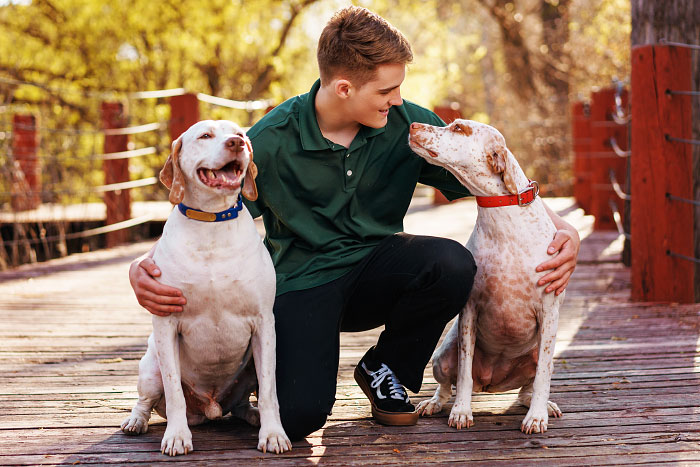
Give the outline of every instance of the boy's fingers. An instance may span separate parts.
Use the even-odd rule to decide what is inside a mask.
[[[155,262],[150,258],[146,258],[140,262],[139,265],[142,268],[152,277],[156,277],[160,276],[160,271]]]

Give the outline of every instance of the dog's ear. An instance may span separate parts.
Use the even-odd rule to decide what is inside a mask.
[[[502,145],[496,145],[487,151],[486,157],[494,173],[501,174],[503,180],[509,192],[517,195],[518,191],[514,176],[517,172],[517,170],[514,157],[506,147]]]
[[[179,160],[182,144],[182,135],[172,143],[171,152],[166,161],[163,168],[160,173],[159,177],[161,181],[166,187],[170,189],[169,199],[172,204],[179,204],[184,199],[185,182],[180,167]]]
[[[256,164],[253,161],[253,153],[252,146],[249,139],[246,136],[245,140],[246,146],[249,152],[250,160],[244,179],[242,191],[242,195],[250,201],[254,201],[257,199],[258,195],[255,179],[258,172]]]

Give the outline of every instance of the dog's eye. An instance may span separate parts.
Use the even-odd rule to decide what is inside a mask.
[[[461,127],[459,125],[455,125],[455,127],[454,125],[452,129],[453,131],[454,132],[461,132],[463,131]]]
[[[208,139],[212,137],[212,135],[208,133],[205,133],[201,135],[198,139]]]

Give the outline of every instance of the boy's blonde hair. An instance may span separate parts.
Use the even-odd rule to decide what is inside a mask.
[[[351,6],[335,13],[322,32],[318,43],[317,56],[322,86],[335,77],[342,76],[352,82],[354,86],[360,87],[374,78],[377,66],[384,64],[406,64],[411,62],[413,58],[410,44],[400,31],[378,15],[362,7]]]

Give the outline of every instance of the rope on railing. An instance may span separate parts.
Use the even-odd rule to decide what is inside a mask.
[[[187,91],[183,88],[173,88],[175,89],[170,89],[149,91],[145,91],[129,93],[128,97],[132,99],[138,99],[161,98],[184,95]]]
[[[665,139],[668,141],[672,141],[679,142],[696,145],[700,145],[700,140],[688,139],[673,137],[667,134],[665,134]]]
[[[21,193],[9,192],[0,192],[0,197],[5,196],[4,197],[22,195],[28,196],[35,195],[44,195],[44,196],[57,194],[74,195],[89,193],[102,193],[148,186],[156,184],[158,181],[158,177],[148,177],[146,178],[130,181],[97,186],[83,189],[63,190],[41,191],[34,191],[28,190]]]
[[[128,228],[148,222],[154,219],[154,215],[148,214],[140,217],[130,219],[105,226],[88,230],[60,235],[30,239],[2,241],[0,238],[0,245],[3,244],[13,246],[17,245],[34,244],[45,242],[50,242],[77,239],[108,233]]]
[[[98,193],[102,193],[107,192],[133,188],[147,186],[155,184],[159,181],[157,177],[149,177],[147,178],[132,181],[115,183],[111,184],[103,185],[94,187],[91,191]]]
[[[666,253],[668,256],[675,257],[682,259],[700,264],[700,259],[680,254],[674,252],[670,250],[667,250]]]
[[[616,179],[614,170],[610,168],[609,173],[609,177],[613,188],[618,197],[624,200],[629,201],[631,200],[631,194],[624,193]]]
[[[700,50],[700,45],[697,45],[684,43],[668,41],[668,40],[664,38],[660,38],[662,39],[659,39],[659,43],[666,45],[676,46],[681,47],[690,48],[696,50]]]
[[[154,154],[157,152],[157,148],[153,146],[143,148],[124,151],[109,153],[91,155],[88,159],[93,160],[111,160],[124,159],[138,157],[146,155]]]
[[[136,126],[119,128],[107,129],[103,129],[102,131],[106,136],[127,135],[143,133],[158,130],[162,128],[166,128],[167,124],[163,122],[155,122],[153,123],[145,124]]]
[[[631,156],[632,152],[631,150],[626,151],[621,149],[621,148],[617,142],[615,137],[609,137],[609,142],[613,150],[617,156],[625,158]]]
[[[700,96],[700,92],[696,91],[676,91],[667,89],[665,92],[666,96],[679,95],[680,95]]]
[[[666,197],[667,199],[692,204],[696,206],[700,206],[700,202],[699,201],[683,198],[677,197],[668,193],[666,193]]]
[[[631,119],[631,114],[625,115],[625,111],[622,108],[622,91],[624,88],[625,83],[617,79],[613,79],[616,88],[614,101],[615,103],[615,110],[612,114],[613,120],[619,125],[625,125],[629,123]]]
[[[613,218],[615,222],[619,235],[624,236],[627,240],[631,239],[631,235],[625,232],[624,229],[619,211],[615,203],[612,199],[609,199],[608,202],[609,205],[613,214]]]
[[[234,109],[250,111],[257,110],[262,110],[266,109],[271,105],[271,101],[267,100],[247,101],[237,101],[200,93],[197,94],[197,99],[203,102]]]

